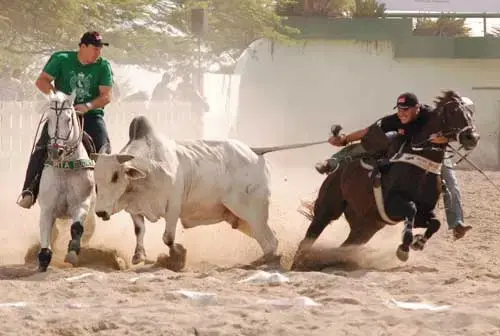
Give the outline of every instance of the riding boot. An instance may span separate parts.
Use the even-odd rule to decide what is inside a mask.
[[[367,153],[361,143],[357,143],[345,147],[339,151],[333,154],[329,159],[322,161],[318,162],[315,166],[316,170],[321,174],[329,174],[333,172],[339,168],[344,162],[351,161],[360,157]]]
[[[22,192],[17,202],[18,205],[24,208],[29,209],[35,202],[38,195],[41,176],[44,166],[44,162],[47,156],[47,149],[48,135],[47,124],[45,124],[42,130],[41,134],[34,151],[31,155],[29,161]]]

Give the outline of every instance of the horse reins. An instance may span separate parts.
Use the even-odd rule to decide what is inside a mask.
[[[466,157],[470,154],[470,152],[465,155],[462,155],[458,150],[454,148],[450,145],[447,146],[456,154],[461,158],[457,163],[461,161],[465,161],[470,164],[473,168],[485,177],[488,182],[498,191],[500,192],[500,187],[497,186],[486,174],[486,173],[470,160]]]
[[[56,114],[56,126],[54,136],[49,139],[49,141],[53,141],[52,147],[60,149],[61,147],[66,155],[70,155],[75,152],[81,142],[83,137],[83,132],[84,120],[82,117],[81,120],[80,131],[76,140],[73,144],[69,144],[61,145],[57,144],[57,140],[61,140],[64,142],[68,140],[73,130],[79,122],[79,118],[77,117],[73,107],[71,105],[66,108],[64,104],[68,102],[64,100],[59,108],[57,100],[55,103],[55,107],[50,107],[50,109],[54,110]],[[61,113],[66,110],[72,110],[72,121],[69,132],[65,138],[59,136],[59,120]]]

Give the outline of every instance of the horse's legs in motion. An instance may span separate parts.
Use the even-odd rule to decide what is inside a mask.
[[[389,194],[387,198],[386,207],[386,211],[388,215],[393,218],[404,218],[404,227],[402,239],[402,244],[399,245],[396,254],[398,258],[402,261],[407,261],[409,257],[409,252],[410,246],[413,241],[413,227],[417,211],[416,205],[413,201],[409,201],[404,198],[398,194]]]
[[[38,256],[39,265],[38,270],[41,272],[46,272],[52,258],[52,252],[50,244],[52,236],[52,230],[55,223],[56,218],[52,213],[51,209],[42,209],[40,216],[39,229],[40,227],[40,250]]]
[[[81,243],[82,237],[84,233],[84,228],[83,224],[86,220],[88,208],[84,206],[78,210],[77,215],[73,217],[73,222],[71,226],[71,239],[68,244],[67,254],[65,258],[65,262],[68,262],[74,266],[78,265],[78,256],[80,252]]]
[[[330,175],[329,175],[322,185],[319,192],[318,197],[314,204],[314,216],[304,238],[300,243],[294,258],[291,268],[293,271],[299,264],[301,258],[307,250],[311,247],[327,226],[332,220],[337,220],[342,214],[346,206],[346,202],[342,198],[340,187],[340,178],[341,174],[338,171]]]
[[[374,221],[370,219],[366,220],[362,217],[356,215],[352,209],[348,205],[344,212],[345,217],[349,224],[350,228],[350,232],[348,236],[345,241],[341,245],[341,247],[352,245],[362,245],[367,243],[385,224]]]
[[[136,246],[134,254],[131,262],[135,265],[146,260],[146,255],[144,246],[145,224],[144,220],[144,216],[138,215],[131,215],[132,220],[134,225],[134,230],[136,237]]]

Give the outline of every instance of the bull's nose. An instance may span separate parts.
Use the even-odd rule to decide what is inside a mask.
[[[98,217],[104,220],[109,220],[110,218],[109,214],[105,211],[97,211],[96,214]]]

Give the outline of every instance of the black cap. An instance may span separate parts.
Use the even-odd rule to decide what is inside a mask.
[[[80,44],[91,45],[93,45],[97,47],[108,46],[109,46],[109,43],[103,42],[102,39],[101,35],[96,31],[91,31],[87,32],[81,37]]]
[[[408,92],[401,94],[397,99],[397,103],[394,109],[399,108],[409,108],[414,107],[419,104],[418,98],[415,94]]]

